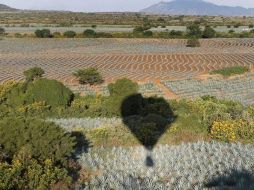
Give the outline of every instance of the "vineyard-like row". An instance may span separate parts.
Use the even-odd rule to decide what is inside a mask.
[[[180,39],[95,39],[4,39],[0,41],[0,57],[0,83],[11,79],[20,80],[24,80],[23,71],[35,66],[41,67],[46,72],[45,77],[59,80],[70,87],[76,92],[81,92],[85,94],[94,94],[98,91],[105,95],[109,94],[105,85],[95,90],[85,86],[80,86],[77,81],[71,74],[78,69],[93,67],[98,68],[107,83],[120,78],[126,77],[142,83],[141,90],[142,94],[154,94],[155,90],[159,96],[163,94],[160,88],[152,83],[155,81],[184,80],[180,81],[162,83],[167,86],[180,97],[189,98],[194,98],[200,95],[210,94],[226,98],[236,99],[244,103],[253,103],[253,88],[251,80],[247,77],[249,81],[242,81],[234,82],[225,81],[219,82],[220,86],[212,85],[216,82],[209,80],[203,83],[184,79],[189,79],[209,72],[212,70],[233,66],[244,66],[253,67],[254,63],[254,39],[215,39],[201,40],[201,48],[186,48],[186,40]]]
[[[79,159],[79,162],[85,170],[89,170],[90,172],[99,175],[91,176],[91,181],[85,189],[156,189],[160,190],[187,189],[208,189],[208,187],[215,189],[226,189],[229,184],[240,189],[249,189],[253,183],[253,160],[254,150],[252,145],[228,144],[213,142],[209,143],[205,142],[199,142],[192,144],[184,144],[177,146],[160,145],[153,150],[152,156],[154,161],[154,167],[148,168],[145,166],[144,161],[148,153],[143,147],[130,147],[132,148],[116,147],[111,149],[97,148],[81,155]]]
[[[20,80],[23,76],[22,74],[24,70],[36,66],[43,68],[46,72],[47,77],[56,79],[68,84],[72,84],[76,83],[72,74],[75,70],[90,67],[96,67],[102,72],[106,81],[110,81],[118,78],[127,77],[133,80],[144,81],[157,79],[162,80],[167,80],[184,78],[188,78],[209,72],[209,71],[226,67],[235,66],[251,66],[254,62],[254,54],[247,54],[168,54],[140,55],[95,55],[89,56],[77,54],[49,54],[27,55],[18,55],[12,57],[8,55],[2,55],[0,62],[1,67],[0,76],[1,76],[0,81],[12,79]]]
[[[33,53],[38,52],[57,53],[61,52],[70,53],[95,54],[103,54],[107,53],[111,54],[128,53],[126,54],[141,53],[199,53],[197,54],[205,53],[230,53],[235,52],[252,53],[254,46],[254,39],[200,39],[201,48],[186,48],[187,40],[183,39],[5,39],[0,41],[1,53]]]

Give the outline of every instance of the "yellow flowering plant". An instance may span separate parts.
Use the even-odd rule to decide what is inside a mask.
[[[228,142],[233,142],[239,140],[250,140],[254,135],[254,129],[253,124],[241,119],[237,119],[239,120],[235,120],[217,121],[213,122],[210,132],[211,137],[217,139]]]

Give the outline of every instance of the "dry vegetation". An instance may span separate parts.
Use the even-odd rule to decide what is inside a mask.
[[[148,15],[137,13],[84,13],[62,12],[37,12],[29,11],[27,12],[23,12],[1,13],[0,18],[1,24],[35,24],[33,23],[45,24],[70,25],[74,24],[89,25],[95,24],[102,25],[114,25],[118,24],[123,25],[138,25],[142,24],[148,20],[150,22],[156,25],[185,25],[196,21],[204,25],[208,24],[215,25],[232,25],[239,24],[248,26],[249,24],[253,24],[253,17],[231,17],[209,16],[178,16],[156,15]]]

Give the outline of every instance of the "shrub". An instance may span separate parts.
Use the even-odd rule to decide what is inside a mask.
[[[1,27],[0,28],[0,35],[4,35],[5,33],[5,29]]]
[[[72,116],[73,114],[73,117],[98,117],[103,116],[103,112],[102,103],[104,99],[102,96],[83,96],[85,97],[81,97],[75,98],[71,105],[70,110],[69,108],[70,113],[68,113],[68,117]]]
[[[227,120],[229,121],[223,121],[221,122],[215,121],[212,126],[210,131],[212,138],[214,138],[225,141],[230,141],[228,142],[234,141],[236,140],[235,125],[236,125],[235,121]]]
[[[26,94],[24,90],[24,85],[21,83],[17,83],[9,88],[6,92],[4,96],[5,102],[8,106],[14,109],[19,106],[21,106],[25,104],[26,103],[25,98],[26,100]]]
[[[88,29],[84,31],[83,34],[85,37],[95,37],[96,36],[96,32],[94,30]]]
[[[59,32],[54,32],[53,35],[54,38],[58,38],[61,37],[61,33]]]
[[[245,66],[237,66],[233,67],[230,67],[217,70],[215,70],[209,73],[214,74],[219,74],[224,76],[227,77],[234,75],[241,74],[248,72],[249,72],[249,67]]]
[[[77,77],[79,81],[80,84],[91,84],[89,85],[99,84],[103,82],[102,76],[101,75],[97,69],[95,68],[86,68],[88,69],[83,69],[76,71],[78,72],[73,73],[73,75]]]
[[[22,34],[18,33],[16,33],[14,34],[15,38],[22,38]]]
[[[151,31],[144,31],[143,34],[145,37],[152,37],[153,36],[153,32]]]
[[[104,105],[110,115],[116,116],[116,115],[120,116],[121,112],[121,106],[125,98],[131,95],[136,94],[137,94],[138,90],[138,84],[131,81],[131,80],[124,78],[125,79],[120,79],[118,80],[114,83],[109,84],[108,87],[110,95],[110,96],[106,102],[104,103],[107,105]]]
[[[41,162],[45,161],[47,159],[51,159],[53,163],[65,163],[66,159],[71,155],[74,149],[75,143],[75,139],[65,132],[63,129],[52,123],[47,123],[43,121],[34,118],[28,119],[4,118],[0,123],[0,143],[3,147],[3,151],[8,154],[8,156],[12,157],[23,148],[26,147],[31,151],[31,156]]]
[[[108,87],[110,95],[111,96],[123,96],[125,97],[130,95],[135,94],[138,92],[138,84],[128,79],[125,78],[117,80],[115,83],[113,83],[109,84]]]
[[[34,102],[34,103],[22,106],[17,109],[16,107],[16,109],[19,113],[24,114],[36,115],[45,113],[50,110],[50,106],[48,105],[44,102]]]
[[[209,26],[205,27],[205,30],[203,32],[202,37],[205,38],[214,38],[216,35],[216,31],[212,28]]]
[[[219,100],[215,98],[206,96],[206,97],[201,98],[191,102],[188,102],[188,105],[192,107],[193,111],[193,112],[197,113],[198,117],[200,118],[201,122],[207,129],[212,126],[213,122],[216,121],[223,121],[233,119],[240,119],[242,115],[243,107],[241,104],[230,101],[223,100]],[[187,108],[190,109],[191,111],[191,108]]]
[[[187,44],[186,46],[189,47],[200,47],[201,46],[199,40],[195,38],[191,38],[193,39],[188,39]]]
[[[236,32],[232,29],[227,32],[230,34],[234,33]]]
[[[27,92],[26,91],[27,97],[26,99],[27,103],[42,102],[44,102],[48,105],[55,107],[63,106],[66,107],[70,104],[73,99],[73,94],[71,90],[66,87],[61,83],[55,80],[41,79],[39,79],[28,85]]]
[[[26,78],[26,81],[33,81],[37,78],[43,77],[41,76],[45,73],[43,69],[38,67],[33,67],[35,68],[32,68],[28,70],[24,71],[23,75],[24,74]]]
[[[71,184],[71,177],[68,176],[67,170],[57,167],[53,166],[52,161],[49,159],[46,160],[41,164],[37,161],[28,157],[30,155],[26,155],[24,151],[17,155],[15,159],[13,159],[11,164],[5,162],[0,164],[0,189],[10,190],[13,189],[35,189],[46,190],[51,189],[51,187],[60,181],[64,181],[67,187]]]
[[[183,32],[181,31],[171,30],[169,33],[170,37],[182,37],[183,36]]]
[[[35,31],[35,34],[37,38],[51,38],[52,37],[51,33],[49,29],[45,29],[39,30],[39,29]]]
[[[250,142],[253,141],[254,133],[254,127],[253,123],[250,123],[241,119],[237,120],[233,120],[219,121],[215,121],[212,126],[211,129],[210,133],[212,138],[214,138],[225,141],[230,142],[239,140],[250,141]]]
[[[0,84],[0,104],[5,101],[7,97],[6,96],[14,87],[18,85],[18,83],[14,81],[6,81],[8,82],[4,82],[1,86]]]
[[[254,25],[253,24],[249,24],[249,28],[254,28]]]
[[[73,38],[77,35],[75,31],[66,31],[65,33],[64,31],[64,36],[68,38]]]
[[[141,26],[137,26],[133,29],[133,33],[143,33],[144,32],[144,28]]]
[[[187,25],[187,29],[186,33],[187,31],[187,36],[191,37],[192,38],[200,38],[202,34],[202,32],[200,26],[197,24],[193,24],[188,26]]]
[[[241,23],[236,23],[234,26],[234,28],[239,28],[241,25]]]
[[[96,33],[95,37],[100,38],[112,38],[112,34],[104,32],[99,32],[97,33]]]

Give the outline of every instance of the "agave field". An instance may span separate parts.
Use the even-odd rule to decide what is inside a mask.
[[[234,66],[244,66],[253,67],[254,59],[254,39],[216,39],[200,40],[202,46],[198,48],[186,48],[186,40],[182,39],[14,39],[9,38],[0,40],[0,52],[1,56],[0,63],[1,67],[0,72],[0,82],[6,81],[12,79],[19,80],[23,80],[23,71],[35,66],[40,67],[46,71],[45,77],[59,80],[70,87],[77,92],[82,92],[85,94],[95,94],[97,90],[104,94],[108,94],[106,87],[102,86],[99,90],[90,89],[90,87],[80,87],[77,81],[72,75],[73,72],[81,68],[94,67],[99,69],[107,83],[120,78],[126,77],[146,85],[140,88],[149,94],[153,91],[158,91],[158,95],[162,95],[160,87],[150,84],[154,81],[165,81],[190,79],[200,75],[208,73],[213,70]],[[181,96],[176,90],[172,86],[172,91]],[[243,92],[249,97],[251,92]],[[195,82],[190,85],[196,86]],[[237,88],[236,86],[236,95],[238,94]],[[209,93],[211,91],[203,90]],[[252,88],[251,83],[248,85]],[[221,88],[228,84],[224,84]],[[243,95],[240,92],[239,96]]]
[[[254,41],[249,39],[206,40],[201,40],[202,48],[185,48],[186,40],[160,40],[106,39],[50,39],[46,40],[34,39],[6,39],[0,41],[1,51],[2,56],[1,63],[7,74],[14,66],[16,71],[13,75],[14,78],[16,73],[21,76],[21,71],[28,67],[36,65],[43,67],[49,72],[48,77],[61,79],[65,82],[71,82],[70,76],[72,71],[79,68],[92,66],[100,68],[104,74],[108,79],[113,78],[117,78],[124,76],[139,80],[144,80],[148,78],[169,78],[190,77],[214,69],[235,65],[249,65],[253,63],[253,51]],[[51,70],[55,76],[50,76]],[[57,72],[53,67],[58,68]]]
[[[90,149],[88,153],[79,154],[79,162],[83,168],[94,174],[86,186],[79,189],[138,189],[142,190],[149,189],[163,190],[174,189],[184,189],[188,190],[195,189],[207,189],[209,188],[224,189],[231,185],[238,189],[252,189],[254,186],[254,180],[253,176],[254,168],[254,163],[253,159],[254,153],[254,149],[253,145],[227,144],[216,142],[199,142],[195,143],[182,144],[177,146],[161,145],[155,148],[150,154],[142,147],[131,147],[129,148],[117,147],[109,149],[101,148]],[[153,157],[154,166],[149,168],[143,163],[148,153]]]
[[[98,128],[104,126],[114,126],[121,125],[123,124],[121,119],[119,118],[71,118],[67,119],[50,119],[49,121],[53,122],[60,126],[67,131],[72,132],[70,131],[74,131],[78,129],[91,129]]]
[[[197,189],[225,189],[231,187],[235,189],[252,189],[254,186],[254,163],[253,159],[254,153],[254,146],[251,144],[227,143],[212,141],[206,142],[202,141],[198,141],[194,143],[184,143],[177,145],[158,145],[150,152],[141,146],[121,147],[123,146],[107,147],[95,146],[83,151],[77,153],[78,161],[84,171],[89,171],[90,175],[89,179],[84,186],[77,187],[77,189],[91,190],[104,189],[117,189],[122,190],[126,189],[137,190],[156,189],[154,190],[184,189],[188,190]],[[69,132],[74,131],[91,130],[105,126],[111,127],[116,126],[123,125],[121,118],[83,118],[81,119],[73,118],[71,119],[55,119],[51,120]],[[145,162],[147,156],[151,157],[153,161],[153,167],[148,167]]]
[[[219,78],[211,78],[204,81],[200,80],[191,79],[171,81],[166,81],[162,82],[165,86],[169,88],[177,95],[182,98],[194,99],[201,96],[210,95],[215,96],[218,98],[226,99],[230,99],[236,101],[238,101],[246,105],[254,104],[254,75],[251,73],[246,76],[236,77],[232,79],[227,80]]]

